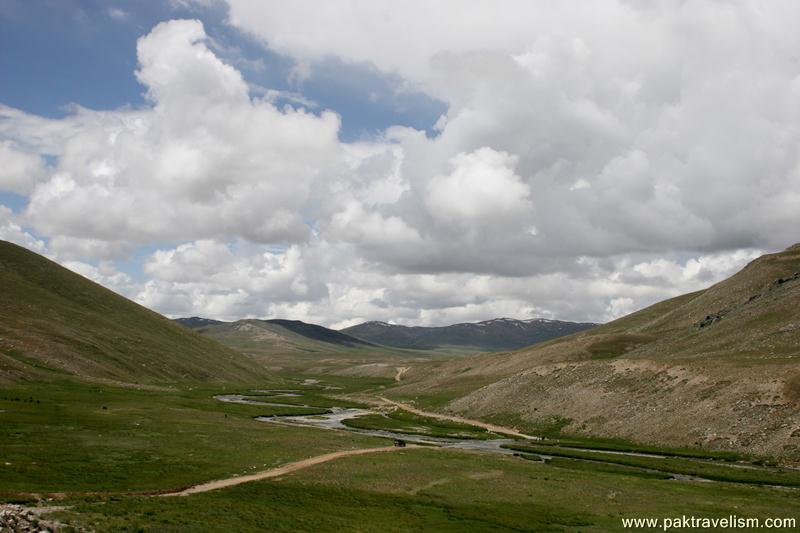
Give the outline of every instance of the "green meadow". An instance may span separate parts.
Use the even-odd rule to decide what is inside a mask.
[[[0,390],[0,438],[3,464],[0,473],[0,499],[7,502],[63,506],[46,517],[59,520],[72,530],[151,532],[236,531],[620,531],[622,517],[661,517],[685,514],[708,517],[728,516],[787,517],[798,509],[798,490],[758,485],[771,480],[791,486],[797,477],[770,469],[734,469],[725,460],[638,457],[586,450],[555,440],[515,445],[520,456],[428,447],[399,449],[393,452],[341,458],[275,478],[184,497],[161,497],[157,495],[208,481],[252,473],[329,452],[391,445],[391,440],[350,432],[259,422],[256,416],[326,412],[328,408],[365,406],[347,396],[362,398],[382,391],[388,380],[327,377],[318,385],[288,376],[268,382],[238,386],[185,385],[146,390],[66,382],[20,384]],[[482,429],[397,411],[351,419],[349,425],[423,435],[479,439],[492,436]],[[722,481],[675,480],[670,473],[688,466],[707,468],[697,473],[709,477],[715,469],[741,473],[740,479],[719,477]],[[237,393],[297,407],[249,405],[220,402],[212,396]],[[269,389],[289,390],[300,395],[275,397]]]

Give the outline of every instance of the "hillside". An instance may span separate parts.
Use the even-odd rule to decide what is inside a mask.
[[[429,350],[452,348],[461,348],[473,351],[495,351],[516,349],[540,342],[580,331],[596,326],[596,324],[571,322],[543,319],[518,320],[507,318],[501,318],[475,323],[462,323],[441,327],[411,327],[380,322],[368,322],[343,329],[345,333],[374,343],[401,348]]]
[[[490,419],[505,420],[531,427],[564,426],[566,432],[618,437],[646,442],[741,450],[778,455],[800,462],[800,245],[796,245],[782,252],[763,256],[732,277],[704,290],[670,299],[597,328],[516,351],[483,355],[412,369],[403,376],[407,384],[393,391],[397,397],[429,397],[431,402],[452,411]]]
[[[294,320],[272,319],[268,320],[246,319],[233,322],[220,322],[194,317],[190,319],[176,319],[177,322],[195,326],[194,330],[227,346],[251,356],[273,371],[284,371],[322,373],[334,373],[366,377],[393,377],[405,362],[430,360],[429,354],[422,352],[413,352],[377,345],[341,332],[317,325]]]
[[[11,243],[0,241],[0,373],[1,381],[62,376],[74,376],[90,379],[107,379],[125,382],[147,382],[251,380],[266,372],[249,358],[173,323],[168,319],[137,304],[41,256]]]
[[[213,325],[221,324],[225,322],[216,320],[199,317],[188,317],[186,318],[180,318],[174,319],[174,323],[175,322],[181,325],[190,329],[197,329]]]
[[[234,322],[225,322],[197,317],[175,319],[174,321],[207,336],[220,339],[221,341],[241,348],[249,344],[265,349],[269,347],[278,350],[313,352],[334,350],[344,348],[356,348],[377,347],[371,343],[335,330],[297,320],[273,319],[266,320],[252,319],[245,319]]]

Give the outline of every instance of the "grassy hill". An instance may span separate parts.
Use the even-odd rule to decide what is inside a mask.
[[[211,337],[217,338],[240,348],[246,347],[253,348],[310,352],[314,352],[356,348],[378,348],[375,344],[329,328],[296,320],[274,319],[263,320],[257,319],[245,319],[234,322],[225,322],[196,317],[174,319],[177,323]]]
[[[150,382],[251,380],[266,373],[263,368],[250,359],[187,329],[41,256],[11,243],[0,240],[0,381],[27,379],[50,379],[60,376],[77,376],[82,378],[115,380],[125,382]]]
[[[288,372],[333,373],[365,377],[391,377],[397,374],[400,365],[410,362],[429,361],[432,355],[418,351],[410,351],[378,345],[329,328],[294,320],[272,319],[268,320],[246,319],[233,322],[221,322],[195,317],[175,320],[202,334],[238,351],[245,353],[273,371]]]
[[[597,326],[591,323],[580,323],[543,319],[519,320],[507,318],[499,318],[475,323],[462,323],[439,327],[411,327],[380,322],[368,322],[343,329],[344,333],[375,343],[402,348],[427,350],[460,349],[471,352],[482,351],[495,351],[515,349]]]
[[[800,461],[800,246],[796,245],[782,252],[763,256],[732,277],[704,290],[670,299],[597,328],[511,352],[484,355],[414,368],[404,375],[405,384],[394,391],[395,395],[483,418],[513,423],[530,429],[617,437],[651,443],[752,451]]]
[[[199,317],[190,317],[173,319],[173,321],[181,325],[190,329],[199,329],[208,326],[225,323],[222,321],[216,320]]]

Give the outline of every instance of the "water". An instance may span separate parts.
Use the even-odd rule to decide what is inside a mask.
[[[251,391],[251,392],[263,395],[268,395],[272,397],[299,397],[303,396],[303,394],[292,389],[255,389]]]
[[[302,397],[303,395],[295,390],[273,389],[255,389],[251,391],[255,395],[235,394],[218,395],[213,397],[222,402],[243,404],[250,405],[258,405],[278,407],[312,407],[305,404],[295,404],[266,401],[264,399],[288,397]]]
[[[345,425],[342,421],[353,417],[375,414],[373,410],[363,409],[346,408],[332,407],[329,413],[321,415],[301,415],[271,416],[257,417],[256,420],[263,422],[277,422],[290,423],[315,427],[325,429],[331,429],[352,430],[356,429]]]
[[[469,450],[480,450],[506,454],[514,454],[512,450],[501,448],[502,444],[509,444],[516,441],[509,439],[493,439],[489,440],[469,439],[457,439],[410,434],[387,430],[354,428],[346,425],[342,421],[360,416],[377,414],[376,411],[367,409],[345,408],[332,408],[330,413],[319,415],[268,416],[255,418],[259,421],[271,423],[284,423],[307,426],[331,430],[344,430],[372,436],[405,441],[411,443]]]
[[[299,404],[292,404],[275,402],[263,401],[250,396],[239,394],[230,394],[226,395],[218,395],[213,397],[220,401],[228,403],[234,403],[250,405],[272,406],[277,407],[308,407],[307,405]]]
[[[344,424],[343,421],[360,416],[372,415],[381,413],[370,409],[334,407],[330,408],[292,404],[286,404],[262,401],[257,397],[240,394],[216,395],[215,399],[223,402],[286,407],[307,407],[328,410],[326,414],[306,415],[281,415],[256,417],[256,420],[265,423],[298,425],[328,430],[348,431],[373,436],[404,441],[410,443],[456,449],[483,451],[507,455],[519,453],[501,446],[515,443],[519,444],[520,440],[500,438],[486,440],[446,438],[403,433],[386,430],[353,428]],[[664,459],[666,457],[656,454],[575,448],[576,451],[593,452]],[[303,396],[296,391],[271,389],[251,391],[262,394],[267,398],[274,398],[282,396]],[[672,472],[652,470],[642,466],[643,470],[670,474],[675,481],[710,481],[709,479]],[[549,459],[547,454],[537,452],[536,454]],[[569,446],[560,446],[559,448],[570,450]],[[607,463],[598,457],[597,462]]]

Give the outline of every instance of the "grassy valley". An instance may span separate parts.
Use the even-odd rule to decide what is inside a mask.
[[[3,377],[0,386],[0,505],[17,504],[40,513],[50,530],[69,531],[489,531],[620,531],[623,518],[688,514],[704,516],[796,517],[799,471],[784,467],[792,455],[751,447],[685,443],[664,429],[664,439],[648,438],[648,426],[637,436],[620,430],[631,416],[615,398],[623,395],[633,408],[669,421],[650,401],[651,387],[663,387],[662,397],[705,390],[704,409],[730,397],[728,387],[707,376],[738,375],[737,392],[759,380],[763,391],[779,390],[770,406],[784,401],[781,422],[793,425],[791,333],[765,354],[761,335],[714,335],[726,321],[740,320],[736,334],[751,321],[768,320],[763,335],[781,334],[794,317],[790,304],[775,310],[796,293],[795,280],[748,283],[743,295],[725,300],[726,285],[659,304],[613,323],[518,351],[454,358],[374,345],[331,330],[297,322],[244,320],[233,323],[194,322],[202,335],[147,310],[32,253],[11,245],[0,246],[0,276],[9,290],[1,297]],[[603,398],[625,416],[601,425],[602,405],[565,401],[565,395],[585,387],[584,403],[598,391],[586,375],[602,376],[608,392]],[[767,279],[795,267],[795,250],[744,271],[748,278]],[[703,353],[671,351],[687,334],[704,335]],[[745,301],[703,327],[705,308]],[[687,382],[674,382],[654,364],[682,368]],[[779,416],[763,409],[762,425]],[[403,398],[421,410],[384,399]],[[197,490],[189,496],[163,496],[188,489]],[[656,375],[648,382],[642,368]],[[767,381],[761,371],[776,372]]]
[[[795,490],[760,486],[758,475],[769,475],[774,469],[741,470],[718,462],[684,460],[676,467],[707,475],[715,468],[723,474],[740,472],[754,479],[726,479],[714,482],[672,479],[675,463],[664,465],[665,459],[599,454],[584,458],[569,448],[518,443],[519,456],[435,447],[397,448],[395,452],[341,458],[278,477],[183,497],[159,497],[163,493],[211,480],[249,474],[325,453],[385,446],[392,441],[360,433],[260,422],[253,418],[270,412],[267,407],[214,401],[213,396],[236,391],[258,398],[265,390],[196,385],[173,391],[146,391],[55,382],[47,387],[25,384],[3,391],[20,399],[2,400],[2,452],[7,461],[2,471],[0,499],[35,507],[36,502],[51,509],[43,517],[69,525],[61,529],[84,528],[99,531],[279,531],[316,530],[406,531],[422,529],[434,531],[620,531],[622,517],[674,516],[677,512],[717,518],[732,513],[757,517],[791,517],[797,494]],[[362,397],[383,393],[390,381],[320,377],[312,381],[288,377],[262,383],[261,387],[297,393],[293,400],[299,404],[359,406],[344,396]],[[396,412],[382,428],[411,429],[421,435],[454,436],[479,429]],[[368,417],[361,417],[365,427],[373,426]]]
[[[572,531],[605,532],[622,530],[622,518],[646,516],[671,517],[684,513],[707,517],[726,517],[731,513],[759,517],[791,517],[797,495],[785,491],[715,483],[710,497],[708,483],[681,483],[633,474],[624,470],[584,469],[565,462],[540,463],[512,457],[497,457],[433,449],[415,449],[389,454],[347,458],[293,474],[280,482],[254,483],[185,498],[153,498],[131,497],[74,500],[74,507],[56,516],[101,531],[288,531],[489,531]]]

